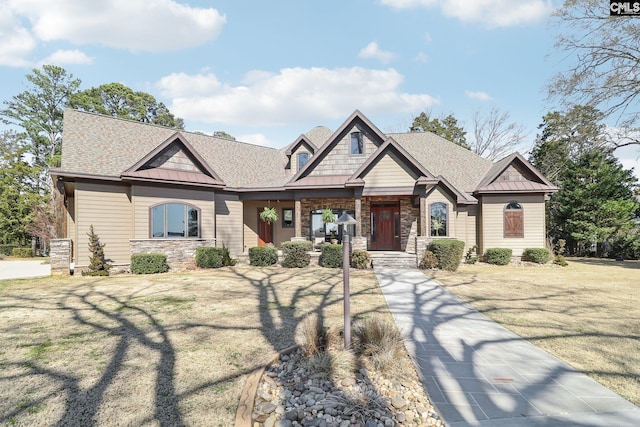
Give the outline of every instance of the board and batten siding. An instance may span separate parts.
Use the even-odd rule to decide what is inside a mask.
[[[532,195],[485,195],[480,199],[481,207],[481,228],[482,236],[481,241],[482,245],[481,249],[482,253],[489,248],[512,248],[512,255],[517,257],[521,256],[525,248],[545,248],[545,206],[543,194],[534,194]],[[504,232],[503,215],[505,206],[512,201],[517,201],[523,207],[524,229],[524,238],[504,238]]]
[[[363,178],[365,182],[365,188],[380,187],[414,187],[417,177],[415,174],[409,172],[390,155],[388,154],[382,157]]]
[[[191,205],[200,209],[200,238],[211,239],[215,237],[215,219],[214,214],[215,208],[214,201],[215,193],[211,190],[195,190],[160,187],[142,186],[137,185],[132,187],[132,191],[134,228],[131,238],[140,239],[150,238],[150,208],[155,205],[163,203],[181,203]]]
[[[243,231],[243,204],[238,195],[218,193],[215,196],[216,245],[219,247],[224,246],[228,248],[232,256],[243,253],[244,252]]]
[[[125,185],[77,182],[75,193],[75,233],[76,239],[74,243],[75,265],[80,268],[88,266],[91,254],[88,248],[88,234],[91,224],[103,245],[105,244],[104,250],[105,258],[113,265],[130,264],[130,250],[129,241],[133,233],[133,217],[129,186]]]

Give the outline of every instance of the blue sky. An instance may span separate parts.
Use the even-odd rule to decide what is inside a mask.
[[[437,117],[451,113],[471,132],[473,111],[497,108],[510,113],[512,120],[524,125],[529,133],[523,152],[532,146],[541,117],[555,107],[545,100],[545,84],[567,64],[553,52],[554,31],[548,17],[560,0],[401,0],[304,1],[104,0],[95,3],[84,0],[0,0],[0,100],[7,100],[25,89],[25,73],[43,64],[58,64],[82,80],[82,90],[114,81],[152,94],[185,121],[187,130],[209,132],[223,130],[244,141],[281,148],[314,126],[323,125],[335,129],[356,108],[365,114],[384,132],[406,131],[414,117],[424,110]],[[625,166],[639,168],[636,150],[622,155]]]

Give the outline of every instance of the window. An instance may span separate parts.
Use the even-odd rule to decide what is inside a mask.
[[[510,201],[504,208],[503,230],[505,238],[524,238],[524,228],[523,207],[516,201]]]
[[[351,132],[350,154],[353,155],[360,155],[364,154],[363,136],[362,132]]]
[[[294,210],[291,208],[283,208],[282,211],[282,227],[285,228],[290,228],[294,227]]]
[[[440,237],[447,236],[447,205],[441,202],[437,202],[430,205],[430,227],[431,231],[430,234],[431,236]]]
[[[305,152],[297,153],[298,170],[300,170],[308,163],[309,157],[309,153]]]
[[[200,236],[199,221],[199,210],[192,206],[180,203],[167,203],[154,206],[150,209],[151,219],[151,238],[191,238]]]
[[[311,212],[310,231],[310,235],[312,239],[324,236],[327,241],[332,238],[336,238],[340,241],[344,226],[333,223],[324,224],[322,220],[322,209],[319,210],[315,210]],[[332,211],[337,218],[346,212],[353,217],[355,217],[355,210],[349,210],[334,208]],[[347,225],[347,232],[351,237],[355,236],[355,224]]]

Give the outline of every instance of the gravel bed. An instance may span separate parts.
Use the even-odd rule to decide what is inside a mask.
[[[257,389],[252,418],[252,427],[343,427],[444,426],[444,423],[429,400],[416,374],[414,379],[404,379],[387,378],[380,374],[361,368],[352,377],[334,381],[322,377],[309,370],[306,366],[302,353],[299,349],[288,355],[283,355],[280,360],[266,368]]]

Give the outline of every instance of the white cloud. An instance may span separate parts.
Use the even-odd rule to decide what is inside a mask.
[[[389,63],[395,56],[392,52],[385,51],[381,50],[376,42],[371,42],[360,51],[358,55],[359,58],[369,58],[376,59],[385,64]]]
[[[401,9],[414,8],[429,8],[438,7],[444,15],[453,17],[465,22],[479,22],[491,27],[506,27],[540,21],[548,16],[553,9],[551,0],[430,0],[379,0],[382,4]]]
[[[493,98],[486,93],[487,92],[479,91],[465,91],[465,95],[469,98],[474,100],[485,101],[491,101]]]
[[[275,148],[280,148],[281,144],[277,144],[270,140],[264,135],[259,133],[252,134],[243,134],[235,138],[239,141],[245,142],[258,145]]]
[[[332,69],[324,68],[297,68],[284,68],[277,74],[255,71],[248,74],[241,85],[221,84],[213,74],[200,75],[172,74],[156,82],[163,95],[171,99],[170,108],[173,113],[187,120],[216,123],[256,126],[279,125],[309,121],[343,118],[356,109],[372,114],[390,112],[408,112],[423,111],[439,102],[428,94],[410,94],[399,91],[404,77],[394,69],[376,70],[357,67]]]
[[[28,30],[21,25],[10,9],[7,4],[0,3],[0,65],[16,67],[21,67],[30,65],[26,58],[27,58],[37,46],[37,42],[31,35]]]
[[[424,63],[428,62],[428,58],[427,54],[423,52],[419,52],[415,57],[414,59],[415,61]]]
[[[103,0],[99,1],[71,0],[53,2],[49,0],[9,0],[6,4],[12,13],[28,19],[32,24],[30,36],[43,41],[53,41],[62,40],[77,44],[99,44],[113,48],[128,49],[135,51],[168,51],[200,45],[216,38],[226,22],[226,17],[213,8],[197,8],[177,3],[172,0]]]
[[[56,65],[60,66],[64,64],[90,64],[93,62],[93,58],[78,50],[58,50],[46,58],[40,61],[41,64],[45,64]]]

